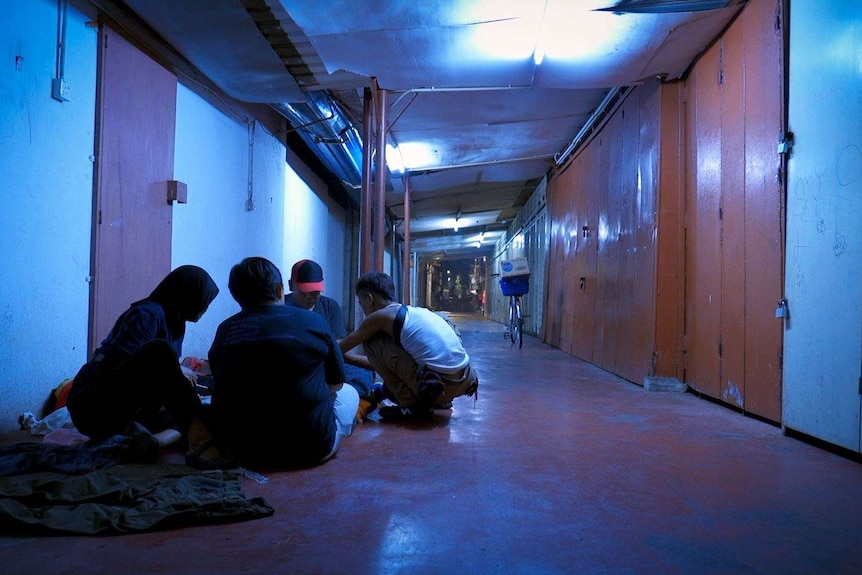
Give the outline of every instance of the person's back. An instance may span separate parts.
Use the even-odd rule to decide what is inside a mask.
[[[466,366],[470,360],[460,338],[452,325],[436,312],[421,307],[407,306],[406,312],[400,334],[399,342],[417,363],[435,370],[452,372],[460,370]]]
[[[334,335],[325,320],[319,315],[303,309],[282,305],[283,287],[276,267],[262,258],[246,258],[231,271],[230,290],[243,309],[219,326],[209,353],[210,364],[214,379],[212,405],[214,427],[220,442],[246,465],[288,467],[309,465],[323,460],[337,448],[338,425],[335,418],[336,391],[341,389],[344,378],[343,358]],[[266,297],[260,297],[260,276],[264,276],[268,291]],[[277,287],[278,295],[272,293],[274,283]]]
[[[335,423],[332,417],[333,402],[326,376],[326,366],[337,374],[340,361],[334,351],[335,340],[320,316],[300,309],[283,306],[261,306],[248,310],[244,310],[223,322],[219,328],[209,355],[214,380],[212,404],[216,432],[230,451],[244,460],[278,464],[301,464],[321,459],[331,448],[335,431]]]

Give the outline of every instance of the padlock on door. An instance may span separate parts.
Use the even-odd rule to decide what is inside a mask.
[[[777,307],[775,311],[775,318],[781,318],[785,319],[789,318],[789,311],[787,303],[787,300],[782,298],[778,302]]]

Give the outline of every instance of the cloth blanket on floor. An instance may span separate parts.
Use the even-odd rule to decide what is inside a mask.
[[[188,526],[243,521],[271,516],[275,512],[263,498],[247,499],[242,490],[243,470],[204,472],[182,465],[132,463],[129,440],[126,436],[116,436],[102,443],[67,446],[26,443],[0,446],[0,494],[0,534],[43,534],[56,533],[96,535],[142,532]]]
[[[0,445],[0,477],[18,474],[45,471],[53,471],[72,474],[107,468],[126,462],[135,460],[134,442],[132,436],[116,435],[98,443],[90,442],[83,444],[67,445],[49,444],[37,442],[27,442],[5,445]]]
[[[188,473],[183,465],[164,466],[157,465],[153,467],[175,467],[174,474],[161,469],[164,475],[152,476],[153,468],[132,473],[127,469],[98,470],[79,476],[45,473],[0,478],[0,531],[12,534],[34,534],[57,533],[92,535],[134,533],[188,526],[244,521],[271,516],[275,511],[262,498],[246,499],[240,486],[244,474],[239,470]]]

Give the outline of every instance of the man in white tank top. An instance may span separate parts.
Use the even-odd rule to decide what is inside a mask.
[[[394,283],[389,275],[381,272],[369,272],[358,279],[356,286],[357,299],[366,317],[356,330],[339,340],[346,362],[375,370],[383,379],[385,396],[398,405],[381,407],[379,411],[382,418],[389,420],[427,420],[433,417],[433,407],[448,404],[454,397],[477,394],[478,374],[471,366],[469,356],[463,346],[459,335],[452,324],[436,313],[424,308],[402,305],[396,301]],[[361,344],[366,355],[350,352],[353,348]]]

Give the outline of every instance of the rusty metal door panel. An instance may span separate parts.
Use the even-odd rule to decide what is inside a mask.
[[[632,282],[635,287],[631,310],[625,328],[630,335],[631,345],[630,379],[636,383],[642,384],[646,376],[652,374],[652,354],[654,349],[656,284],[656,222],[660,119],[660,93],[657,82],[653,89],[640,91],[640,98],[638,102],[637,143],[634,183],[635,187],[634,208],[634,270],[632,274]]]
[[[606,168],[604,172],[606,175],[598,201],[597,243],[596,302],[596,326],[594,344],[594,362],[604,369],[612,371],[615,354],[615,335],[618,300],[617,285],[619,261],[619,197],[618,199],[620,165],[622,146],[620,139],[621,121],[616,114],[606,126],[601,141],[601,161]]]
[[[562,322],[561,329],[560,348],[567,353],[571,353],[574,328],[575,304],[571,295],[570,284],[575,273],[576,261],[575,263],[576,240],[573,236],[573,231],[577,223],[577,215],[574,207],[575,199],[580,192],[577,180],[580,171],[577,158],[564,175],[566,193],[563,209],[565,209],[564,221],[563,253],[564,263],[560,289],[563,295],[561,314]]]
[[[593,335],[595,328],[596,300],[596,264],[597,260],[595,232],[596,210],[596,190],[600,188],[599,180],[601,179],[600,160],[597,148],[590,146],[579,156],[580,164],[580,192],[575,199],[575,209],[578,215],[573,232],[577,242],[575,274],[566,293],[575,300],[575,336],[573,341],[572,354],[587,361],[593,361]]]
[[[584,356],[583,351],[584,328],[585,318],[585,308],[583,298],[579,298],[575,288],[582,271],[583,261],[581,255],[581,245],[579,231],[584,214],[583,203],[588,191],[584,183],[585,176],[584,157],[579,155],[575,164],[576,168],[570,175],[571,191],[568,208],[571,216],[567,233],[570,247],[569,258],[569,264],[564,281],[564,291],[566,299],[565,316],[569,333],[568,347],[564,349],[569,353],[588,361],[592,358],[591,350]]]
[[[564,173],[557,175],[549,180],[547,191],[547,210],[549,221],[549,243],[548,276],[545,307],[546,312],[545,325],[545,340],[549,345],[559,348],[562,316],[562,304],[564,297],[561,284],[562,270],[564,265],[563,250],[564,225],[562,220],[565,214],[565,197],[567,193],[564,183]]]
[[[614,195],[618,202],[615,210],[618,215],[619,226],[618,231],[617,314],[614,329],[614,353],[611,371],[629,380],[640,382],[644,375],[639,365],[635,325],[645,318],[638,318],[636,312],[638,298],[651,291],[651,287],[639,284],[637,274],[637,229],[639,217],[637,210],[639,134],[639,98],[644,92],[640,90],[625,103],[621,115],[621,132],[619,136],[621,147],[619,162],[617,190]]]
[[[687,83],[687,111],[688,171],[694,175],[687,181],[686,324],[686,384],[706,394],[776,422],[780,419],[782,325],[774,319],[775,308],[781,296],[783,249],[782,234],[783,216],[782,191],[777,176],[780,161],[776,149],[783,124],[782,47],[779,0],[762,0],[750,3],[742,15],[695,65]]]
[[[604,261],[607,257],[606,242],[601,235],[607,232],[606,202],[608,185],[608,180],[607,176],[610,152],[609,146],[604,145],[604,139],[601,135],[588,145],[593,151],[595,162],[594,166],[598,173],[595,179],[595,186],[589,193],[592,211],[591,223],[588,232],[594,239],[596,263],[593,269],[592,286],[595,293],[593,300],[593,329],[591,335],[591,346],[594,365],[602,366],[602,345],[604,325],[604,319],[602,315],[602,309],[606,301],[606,295],[602,290],[602,278],[605,271]]]
[[[782,187],[779,179],[780,157],[776,152],[777,140],[783,124],[783,107],[775,104],[783,101],[783,46],[781,30],[778,26],[781,4],[779,0],[755,2],[744,11],[742,21],[746,38],[756,40],[761,49],[748,53],[745,60],[745,135],[746,165],[745,169],[746,255],[746,325],[745,402],[747,411],[774,421],[781,421],[783,322],[775,317],[775,309],[783,293],[783,233],[784,211]]]
[[[684,201],[685,177],[682,128],[684,124],[682,100],[683,89],[681,82],[661,86],[660,139],[658,163],[658,186],[655,261],[655,318],[654,329],[655,339],[654,364],[650,375],[683,379],[682,358],[682,336],[684,332],[684,260],[685,256],[684,233]]]
[[[721,319],[720,327],[721,363],[720,397],[724,402],[741,408],[745,406],[745,379],[744,375],[746,330],[745,326],[747,313],[745,287],[746,248],[745,243],[746,234],[745,187],[741,177],[745,166],[745,120],[744,93],[745,87],[744,68],[736,63],[744,60],[744,40],[741,27],[736,26],[729,29],[724,38],[717,46],[720,60],[718,93],[720,98],[721,186],[720,214],[721,234]]]
[[[704,54],[690,77],[687,112],[690,174],[694,175],[687,190],[687,223],[686,298],[687,318],[686,382],[690,387],[713,397],[720,397],[720,338],[721,286],[720,211],[721,161],[720,127],[719,50],[715,45]]]

